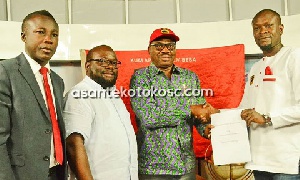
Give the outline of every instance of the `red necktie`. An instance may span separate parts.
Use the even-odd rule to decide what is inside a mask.
[[[63,159],[63,150],[61,141],[61,137],[57,119],[56,117],[56,113],[55,108],[53,103],[53,99],[51,93],[50,86],[49,86],[47,74],[48,70],[46,67],[41,67],[40,72],[42,74],[43,78],[43,83],[45,91],[48,108],[49,114],[50,114],[50,118],[52,123],[52,127],[54,143],[55,154],[55,158],[58,163],[62,165]]]

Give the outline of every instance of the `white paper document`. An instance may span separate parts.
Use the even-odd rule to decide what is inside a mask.
[[[215,126],[211,131],[211,139],[213,151],[214,165],[221,165],[239,163],[243,163],[251,161],[251,157],[250,148],[247,129],[246,122],[241,119],[240,115],[242,110],[240,109],[234,109],[211,115],[211,124]]]

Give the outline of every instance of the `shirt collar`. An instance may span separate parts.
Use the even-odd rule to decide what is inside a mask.
[[[38,73],[41,68],[41,65],[39,64],[34,60],[25,52],[23,52],[23,53],[31,68],[34,74]],[[46,67],[48,70],[49,75],[51,71],[49,62],[43,67]]]
[[[158,75],[156,74],[160,74],[163,72],[157,68],[152,62],[149,66],[149,73],[153,76]],[[180,74],[181,72],[181,68],[178,67],[174,64],[173,63],[172,74]]]

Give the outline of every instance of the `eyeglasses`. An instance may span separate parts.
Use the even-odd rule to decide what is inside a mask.
[[[169,43],[165,44],[161,43],[150,44],[150,46],[154,46],[155,47],[157,51],[161,51],[166,47],[169,51],[173,51],[175,49],[176,45],[176,43],[172,42],[174,43]]]
[[[100,59],[102,58],[98,59],[91,59],[87,60],[87,62],[94,61],[96,61],[99,65],[103,67],[107,67],[111,65],[111,66],[115,68],[119,68],[121,64],[121,62],[119,61],[112,61],[104,59]]]

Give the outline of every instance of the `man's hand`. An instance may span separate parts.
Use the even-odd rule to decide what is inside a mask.
[[[204,105],[200,104],[198,105],[191,105],[190,108],[191,109],[191,113],[195,118],[200,120],[202,124],[203,123],[207,123],[210,122],[210,113],[209,108],[205,108]]]
[[[252,122],[254,122],[258,124],[262,124],[261,125],[266,123],[265,119],[264,118],[261,114],[257,112],[253,109],[246,109],[241,112],[241,118],[246,121],[248,127],[249,126],[250,126]]]
[[[205,125],[207,126],[205,127],[203,136],[208,139],[211,139],[211,129],[215,127],[214,126],[210,124],[207,124],[209,125]]]
[[[211,115],[212,114],[218,113],[221,111],[218,109],[214,108],[211,104],[207,103],[204,105],[204,108],[208,108],[208,109]]]
[[[202,123],[209,123],[210,121],[210,115],[215,113],[219,113],[220,111],[212,106],[208,103],[207,103],[203,105],[199,104],[200,105],[192,105],[190,106],[191,112],[192,115],[197,119],[201,120]]]

